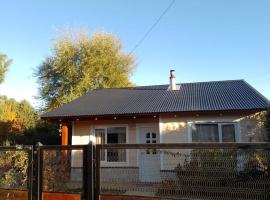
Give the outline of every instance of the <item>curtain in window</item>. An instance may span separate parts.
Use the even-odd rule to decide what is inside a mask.
[[[95,129],[95,132],[96,144],[105,144],[105,129]],[[105,159],[105,150],[102,150],[101,153],[101,160],[104,161]]]
[[[222,126],[222,141],[225,142],[235,142],[235,129],[234,124],[225,124],[223,125]]]
[[[124,127],[113,127],[107,129],[107,143],[110,144],[117,144],[126,143],[126,128]],[[108,149],[107,152],[107,161],[110,162],[125,162],[126,160],[126,150],[124,149]]]
[[[192,142],[219,142],[218,124],[195,124],[192,129]]]

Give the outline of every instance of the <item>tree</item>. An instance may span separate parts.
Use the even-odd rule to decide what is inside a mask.
[[[135,62],[133,56],[124,52],[122,44],[114,35],[101,32],[94,33],[91,37],[88,33],[80,32],[77,34],[70,34],[65,33],[57,37],[54,44],[51,56],[47,57],[44,61],[38,68],[35,74],[40,85],[39,92],[39,96],[44,102],[45,110],[50,110],[66,103],[67,103],[91,90],[99,88],[124,87],[131,86],[132,84],[129,79],[135,66]]]
[[[7,72],[8,68],[12,61],[13,60],[8,59],[6,55],[0,53],[0,82],[1,84],[4,80],[5,73]]]
[[[266,119],[265,123],[267,135],[268,138],[267,138],[270,143],[270,106],[269,106],[266,113]]]
[[[10,99],[5,96],[0,96],[0,134],[1,138],[0,138],[2,143],[7,139],[14,139],[14,136],[23,134],[26,130],[34,128],[36,125],[38,120],[38,116],[37,113],[33,107],[26,101],[17,102],[13,99]]]

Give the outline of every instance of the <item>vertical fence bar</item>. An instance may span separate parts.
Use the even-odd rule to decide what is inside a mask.
[[[93,146],[91,142],[90,141],[89,145],[85,145],[83,149],[83,188],[84,190],[83,195],[83,199],[86,200],[93,200]]]
[[[38,182],[37,186],[38,184],[37,190],[38,188],[38,200],[42,200],[44,198],[42,198],[43,182],[43,151],[40,147],[39,145],[37,151],[38,168]]]
[[[38,147],[39,149],[38,145],[34,146],[33,147],[33,161],[32,176],[33,174],[32,179],[32,192],[31,197],[32,195],[31,199],[34,200],[38,200],[38,172],[39,172],[38,169],[39,164],[38,161]]]
[[[95,170],[95,200],[99,200],[100,198],[100,161],[101,147],[98,145],[96,145],[96,149],[95,153],[96,159],[95,158],[96,162],[94,163],[96,163]]]
[[[89,147],[90,148],[89,155],[90,153],[89,158],[89,176],[88,178],[89,182],[89,186],[90,194],[89,192],[90,200],[94,200],[94,183],[93,185],[94,181],[94,169],[93,171],[94,165],[94,155],[93,157],[94,151],[92,142],[90,142]]]
[[[27,176],[27,180],[28,196],[28,200],[32,200],[33,198],[32,199],[33,189],[33,169],[34,155],[34,151],[33,146],[29,146],[28,148],[27,146],[28,160]]]

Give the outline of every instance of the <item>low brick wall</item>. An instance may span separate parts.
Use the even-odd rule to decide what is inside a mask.
[[[100,198],[100,200],[159,200],[159,198],[150,197],[146,197],[132,196],[123,196],[107,195],[102,195]],[[163,200],[165,200],[164,198]]]
[[[28,191],[14,190],[0,189],[0,200],[28,200]],[[54,193],[43,193],[43,200],[81,200],[81,195],[77,194],[72,194]]]
[[[0,200],[28,200],[28,191],[12,190],[0,189]],[[73,194],[55,193],[43,193],[43,200],[81,200],[81,195],[79,194]],[[158,198],[148,197],[128,196],[124,196],[106,195],[102,195],[101,197],[100,195],[100,200],[158,200]]]
[[[3,200],[28,200],[28,193],[27,191],[15,190],[0,189],[0,199]]]
[[[101,167],[100,172],[101,178],[100,176],[101,182],[138,182],[139,180],[139,167]],[[82,181],[83,171],[83,169],[81,168],[72,168],[71,171],[71,180],[74,181]]]
[[[43,193],[43,200],[81,200],[81,195],[77,194],[71,194],[55,193]]]

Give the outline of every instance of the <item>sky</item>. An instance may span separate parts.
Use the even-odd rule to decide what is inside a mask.
[[[178,83],[221,80],[244,79],[270,100],[270,0],[176,0],[171,8],[134,52],[136,58],[137,66],[131,79],[137,85],[169,84],[169,69],[175,69]],[[7,74],[4,83],[0,85],[0,94],[14,98],[19,101],[23,99],[30,101],[33,106],[37,107],[40,103],[36,98],[38,91],[36,79],[33,75],[34,71],[51,52],[52,40],[56,35],[57,31],[68,27],[81,28],[87,28],[91,34],[96,31],[106,31],[114,34],[123,42],[125,52],[129,53],[171,2],[171,0],[58,0],[2,0],[0,16],[0,52],[7,54],[13,61]]]

